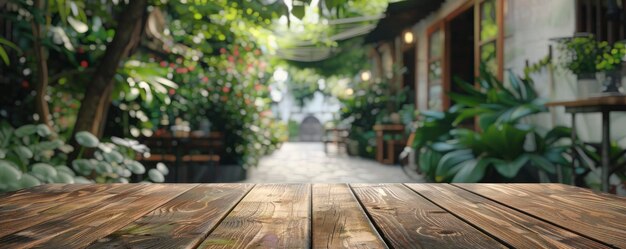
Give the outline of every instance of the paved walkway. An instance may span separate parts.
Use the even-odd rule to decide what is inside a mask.
[[[337,154],[335,148],[329,148],[329,155],[324,154],[323,143],[308,143],[300,142],[298,143],[286,143],[277,151],[270,155],[263,158],[258,166],[248,170],[248,179],[244,182],[260,183],[378,183],[416,182],[404,174],[400,166],[381,165],[375,161],[346,156],[345,153]]]

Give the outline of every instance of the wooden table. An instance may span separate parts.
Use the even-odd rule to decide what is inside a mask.
[[[54,184],[37,187],[0,196],[0,248],[240,248],[249,247],[272,248],[521,248],[558,247],[591,248],[626,248],[626,199],[607,194],[597,194],[585,189],[559,184],[315,184],[136,184],[71,185]]]
[[[576,113],[601,113],[602,117],[602,126],[601,155],[601,168],[602,191],[608,192],[609,188],[609,178],[612,170],[611,167],[611,159],[609,154],[610,146],[610,112],[626,112],[626,96],[607,96],[605,97],[595,97],[584,99],[568,101],[560,101],[547,103],[546,106],[550,107],[563,106],[566,112],[571,113],[572,131],[572,140],[576,141],[577,137]],[[572,167],[572,176],[575,176],[574,167]],[[576,152],[574,149],[573,154],[576,158]]]

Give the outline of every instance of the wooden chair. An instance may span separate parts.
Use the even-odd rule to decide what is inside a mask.
[[[337,146],[337,150],[340,151],[340,145],[342,145],[347,149],[348,138],[349,132],[347,129],[337,128],[328,128],[330,129],[325,129],[325,135],[323,138],[324,148],[324,152],[328,154],[328,145],[330,144],[334,144]]]

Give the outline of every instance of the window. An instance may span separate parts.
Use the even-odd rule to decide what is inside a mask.
[[[623,21],[610,19],[607,13],[609,11],[608,2],[605,0],[577,0],[577,32],[582,32],[594,34],[598,40],[607,41],[610,43],[626,39],[624,25]],[[614,0],[615,6],[616,7],[615,11],[620,12],[624,15],[626,0]]]
[[[428,90],[427,95],[428,105],[428,109],[433,110],[443,110],[443,63],[445,44],[445,34],[443,29],[443,25],[439,25],[429,34],[428,49]]]
[[[496,75],[498,74],[499,70],[497,54],[498,38],[499,30],[497,20],[497,11],[496,0],[487,0],[480,3],[479,10],[479,30],[478,55],[480,63],[477,66],[484,64],[488,70]]]

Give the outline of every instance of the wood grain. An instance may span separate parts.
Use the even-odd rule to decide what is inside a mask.
[[[304,248],[308,248],[310,244],[310,212],[311,190],[309,185],[301,184],[264,184],[255,186],[250,192],[217,227],[198,248]]]
[[[508,206],[575,232],[595,239],[616,247],[626,248],[626,199],[615,197],[609,198],[605,196],[596,194],[591,191],[560,184],[456,184],[460,187],[496,201]]]
[[[446,184],[405,184],[410,188],[414,190],[434,203],[493,236],[498,238],[514,248],[610,248],[599,243],[566,230],[540,220],[454,186]]]
[[[165,249],[180,248],[193,248],[203,240],[207,235],[233,208],[253,186],[253,184],[206,184],[194,188],[175,198],[121,229],[97,241],[87,248],[150,248],[154,249],[161,248]]]
[[[369,221],[369,220],[352,193],[348,185],[344,184],[314,184],[312,191],[312,248],[387,248],[387,247]]]
[[[71,212],[86,209],[99,204],[103,201],[123,191],[129,191],[128,187],[124,187],[120,184],[84,185],[85,184],[77,185],[44,185],[34,188],[20,191],[0,199],[0,237],[10,234]]]
[[[396,248],[504,248],[505,246],[467,224],[400,184],[351,184],[352,189],[390,245]]]
[[[75,248],[84,247],[92,242],[113,232],[195,186],[179,184],[174,185],[158,184],[129,184],[128,187],[138,187],[139,191],[130,191],[115,195],[88,209],[81,209],[74,212],[67,212],[62,215],[9,235],[0,238],[0,248],[29,248],[33,247],[46,248]]]

